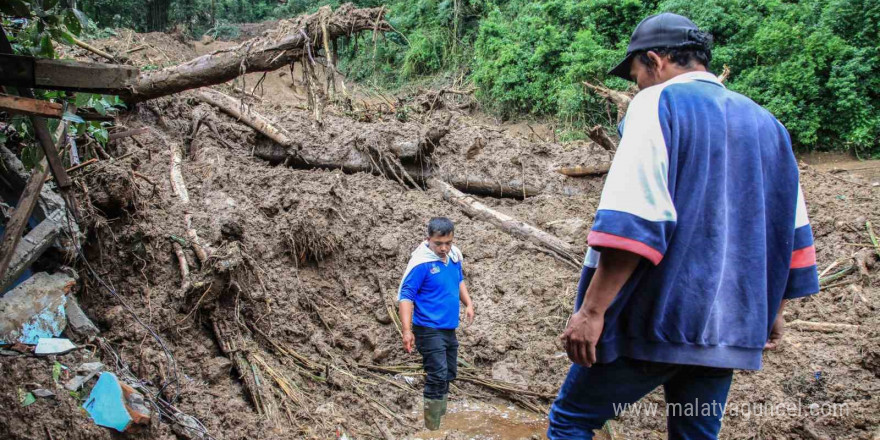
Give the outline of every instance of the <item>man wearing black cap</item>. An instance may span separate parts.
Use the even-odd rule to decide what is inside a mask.
[[[711,37],[684,16],[666,13],[645,18],[634,31],[624,60],[609,73],[637,83],[641,91],[633,98],[621,126],[621,141],[609,173],[590,234],[574,314],[561,338],[573,364],[550,412],[549,439],[588,439],[609,419],[635,409],[634,402],[663,385],[669,439],[717,439],[734,369],[760,370],[763,350],[779,343],[784,322],[781,312],[785,301],[819,292],[812,233],[798,179],[798,170],[787,131],[770,113],[742,95],[727,90],[709,70]]]

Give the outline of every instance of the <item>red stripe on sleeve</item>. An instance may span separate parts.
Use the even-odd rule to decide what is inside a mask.
[[[795,269],[813,266],[816,264],[816,253],[815,248],[813,245],[792,252],[792,257],[790,267],[791,269]]]
[[[602,247],[618,249],[628,251],[639,255],[649,260],[655,265],[659,264],[663,257],[661,253],[655,249],[641,242],[628,238],[602,232],[595,231],[591,231],[588,237],[588,244],[593,247]]]

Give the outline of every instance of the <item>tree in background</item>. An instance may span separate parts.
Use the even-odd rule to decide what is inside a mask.
[[[358,0],[353,2],[360,7],[386,6],[388,19],[398,32],[341,42],[339,66],[355,79],[391,87],[432,79],[446,82],[464,77],[473,82],[484,107],[506,118],[524,114],[556,116],[575,128],[599,123],[614,124],[604,101],[583,89],[582,81],[599,82],[620,90],[631,84],[604,74],[622,56],[631,31],[642,18],[654,13],[668,11],[686,15],[715,36],[713,70],[728,64],[732,72],[728,85],[769,108],[789,129],[797,147],[848,150],[880,156],[880,76],[871,74],[880,67],[880,2],[869,0],[394,0]],[[82,9],[102,27],[128,27],[140,31],[166,30],[180,24],[196,39],[205,33],[218,38],[237,38],[237,23],[285,18],[315,11],[323,5],[339,6],[340,1],[276,0],[78,0]]]

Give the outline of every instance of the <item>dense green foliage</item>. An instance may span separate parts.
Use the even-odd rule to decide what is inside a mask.
[[[614,122],[605,102],[583,88],[582,81],[596,82],[624,90],[630,83],[604,75],[623,55],[631,31],[640,20],[653,13],[668,11],[685,14],[716,37],[712,70],[719,71],[724,64],[732,69],[728,87],[747,95],[773,112],[788,128],[799,147],[850,150],[880,155],[880,76],[872,74],[880,65],[880,2],[873,0],[393,0],[355,0],[358,6],[386,5],[389,21],[398,32],[388,32],[375,41],[371,35],[340,42],[341,68],[356,80],[370,80],[386,86],[400,86],[421,78],[467,79],[477,86],[477,95],[486,108],[502,116],[535,115],[557,116],[571,126]],[[181,25],[196,37],[206,32],[219,38],[236,36],[235,23],[287,17],[313,11],[324,4],[338,5],[341,1],[277,0],[80,0],[80,7],[103,27],[127,26],[141,31],[163,29]]]
[[[16,54],[52,58],[56,57],[55,47],[57,43],[71,44],[91,25],[83,12],[77,9],[74,1],[47,0],[32,2],[21,0],[6,0],[0,7],[4,32]],[[42,157],[42,149],[36,146],[34,130],[30,118],[25,115],[0,113],[0,145],[9,145],[10,141],[19,145],[22,162],[28,168],[35,166]],[[119,98],[114,96],[86,93],[69,94],[59,91],[34,90],[35,98],[67,104],[75,104],[77,108],[94,110],[104,116],[125,106]],[[107,144],[109,122],[87,121],[66,110],[62,118],[67,121],[69,134],[86,138],[102,144]],[[60,121],[49,118],[49,129],[53,134]],[[89,158],[89,153],[85,152],[85,158]]]
[[[770,109],[787,127],[798,145],[879,152],[880,118],[877,113],[880,106],[880,79],[872,73],[880,64],[878,29],[880,21],[880,3],[869,0],[803,0],[795,2],[776,0],[672,0],[660,1],[634,0],[547,1],[533,2],[514,0],[498,6],[483,20],[475,45],[474,78],[483,97],[502,113],[553,113],[572,118],[596,114],[594,103],[578,86],[581,81],[605,78],[604,72],[623,56],[629,33],[642,18],[652,13],[670,11],[686,15],[715,36],[713,70],[720,71],[721,66],[728,65],[732,72],[729,88],[745,94]],[[619,88],[626,84],[616,79],[606,79],[606,84]]]

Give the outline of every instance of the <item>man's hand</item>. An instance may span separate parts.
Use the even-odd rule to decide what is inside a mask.
[[[568,326],[560,338],[563,342],[570,361],[583,366],[589,367],[596,363],[596,346],[601,335],[604,325],[604,314],[590,315],[585,312],[577,312],[571,316]]]
[[[764,350],[774,350],[778,349],[781,343],[782,343],[785,325],[785,321],[781,311],[777,315],[770,332],[770,334],[767,342],[765,343]]]
[[[475,315],[475,311],[472,303],[466,307],[465,316],[466,314],[466,321],[469,326],[473,323]]]
[[[402,333],[403,345],[404,349],[407,353],[411,353],[413,349],[415,342],[415,338],[413,333],[409,330],[404,330]]]

